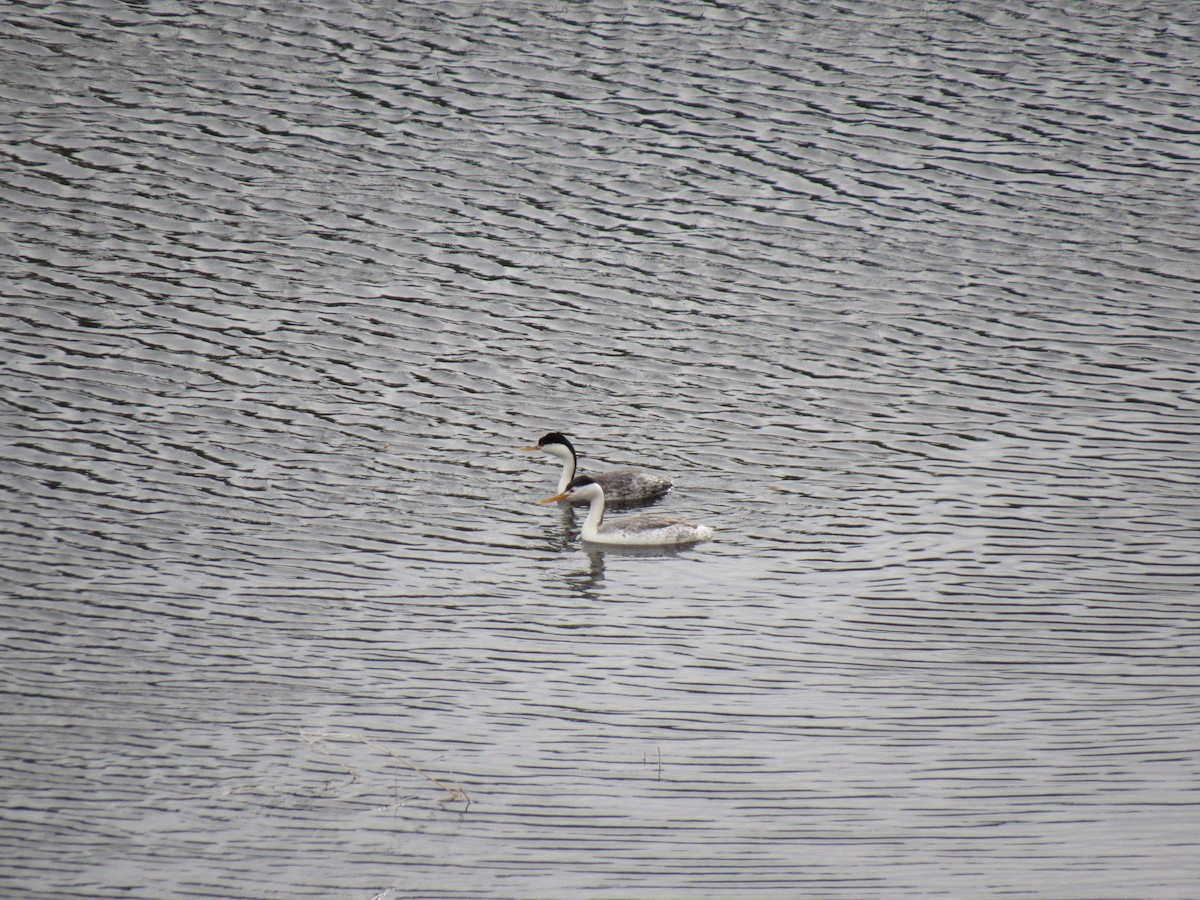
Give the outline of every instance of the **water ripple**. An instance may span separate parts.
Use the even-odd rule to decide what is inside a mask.
[[[90,0],[43,10],[19,4],[7,16],[0,93],[2,187],[0,417],[6,704],[7,892],[428,896],[996,895],[1181,896],[1195,883],[1196,599],[1198,366],[1194,17],[1187,9],[961,3],[819,7],[591,4],[262,6],[146,7]],[[717,541],[680,552],[628,553],[580,547],[581,513],[536,506],[557,477],[554,463],[516,451],[550,429],[572,434],[590,466],[646,465],[674,475],[677,487],[658,507],[716,524]]]

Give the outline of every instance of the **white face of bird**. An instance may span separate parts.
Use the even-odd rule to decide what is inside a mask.
[[[537,502],[544,504],[576,498],[590,501],[602,495],[602,488],[588,476],[580,476],[573,481],[564,492]]]
[[[536,451],[540,450],[556,457],[564,461],[574,459],[574,452],[566,438],[554,431],[542,437],[536,445],[520,448],[524,451]]]
[[[566,461],[572,459],[573,455],[569,447],[564,444],[556,442],[550,442],[539,445],[539,449],[561,460]]]

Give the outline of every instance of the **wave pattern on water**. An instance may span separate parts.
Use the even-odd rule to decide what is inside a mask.
[[[1200,327],[1196,159],[1199,18],[1180,4],[916,3],[905,4],[479,3],[142,5],[86,0],[47,7],[15,3],[0,36],[0,278],[0,473],[5,682],[6,894],[471,896],[994,895],[1180,896],[1196,882],[1200,489]],[[580,548],[580,513],[534,506],[556,482],[556,464],[516,452],[551,428],[573,435],[590,465],[643,464],[675,475],[677,488],[657,506],[717,525],[716,542],[674,554],[626,554]]]

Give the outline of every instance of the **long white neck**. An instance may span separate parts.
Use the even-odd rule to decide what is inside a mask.
[[[560,494],[565,491],[570,482],[574,479],[576,471],[576,458],[569,448],[561,444],[550,444],[543,447],[545,451],[557,457],[564,462],[557,489]]]
[[[582,527],[581,535],[584,540],[596,540],[605,512],[605,499],[602,491],[597,489],[590,502],[589,511]]]

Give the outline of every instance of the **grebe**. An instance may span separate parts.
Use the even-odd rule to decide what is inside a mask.
[[[668,477],[637,469],[624,468],[600,472],[590,477],[602,486],[608,502],[616,504],[647,501],[661,496],[669,491],[673,481]],[[520,448],[525,451],[541,450],[563,460],[563,466],[557,490],[561,494],[567,492],[568,486],[576,476],[577,458],[574,447],[562,433],[552,432],[543,436],[535,446]],[[584,502],[580,497],[571,497],[572,502]]]
[[[605,504],[605,491],[598,481],[588,476],[580,476],[573,479],[562,493],[538,502],[544,504],[562,500],[590,501],[590,508],[582,528],[581,536],[584,541],[601,544],[635,546],[657,546],[690,544],[711,539],[714,531],[707,526],[695,524],[673,516],[654,513],[644,513],[623,517],[612,523],[604,522]]]

